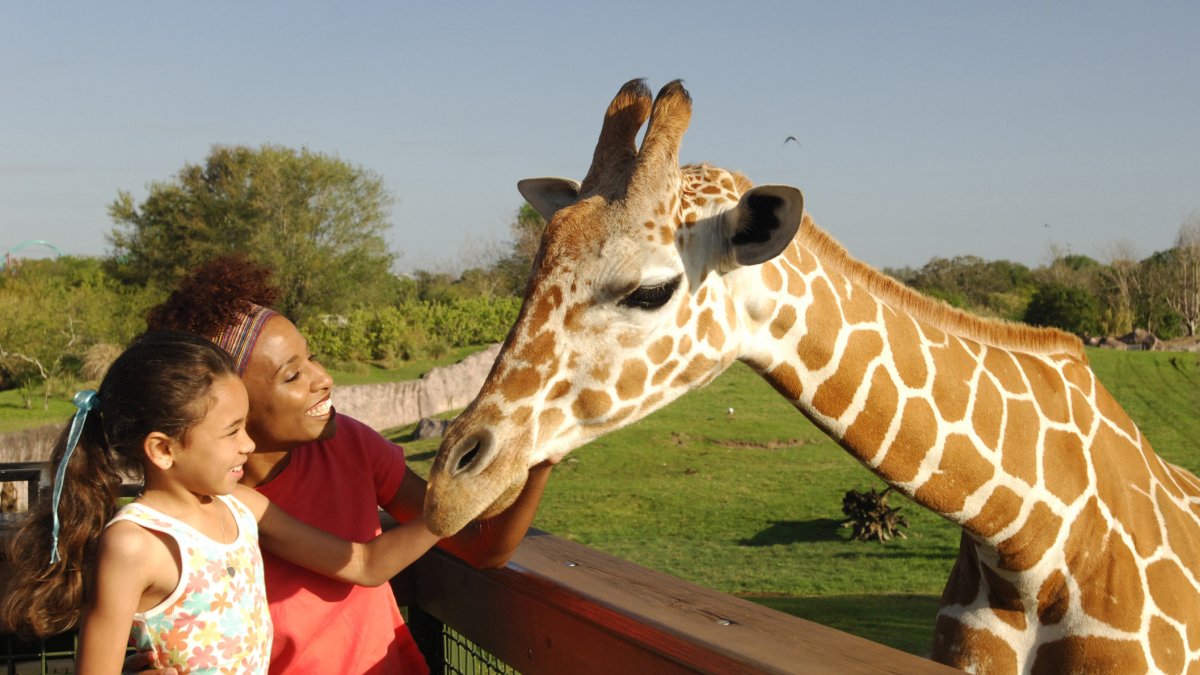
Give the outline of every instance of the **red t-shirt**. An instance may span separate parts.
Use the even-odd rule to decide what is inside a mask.
[[[429,673],[426,664],[400,614],[389,585],[363,587],[336,581],[263,552],[267,597],[275,629],[270,668],[271,674],[367,674]],[[351,541],[367,542],[382,532],[377,508],[394,498],[406,470],[403,450],[357,420],[338,414],[336,435],[330,440],[306,444],[292,451],[287,468],[257,490],[297,519]]]

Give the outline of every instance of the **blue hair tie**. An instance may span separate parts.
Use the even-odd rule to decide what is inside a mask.
[[[60,525],[58,514],[58,507],[63,487],[66,469],[73,453],[78,444],[88,412],[99,408],[100,401],[96,391],[88,389],[77,392],[73,399],[73,404],[78,408],[72,420],[67,440],[66,449],[56,470],[53,487],[52,498],[52,544],[50,560],[51,565],[59,562],[58,544]]]

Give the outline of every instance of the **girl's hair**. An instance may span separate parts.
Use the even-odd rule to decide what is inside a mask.
[[[1,623],[24,637],[43,637],[65,631],[76,625],[88,593],[100,533],[118,509],[119,489],[124,477],[140,477],[144,459],[143,441],[150,433],[158,431],[178,441],[185,440],[187,432],[203,418],[212,404],[210,390],[217,378],[236,374],[229,356],[207,340],[187,332],[150,332],[135,340],[112,364],[98,390],[99,407],[88,413],[77,447],[68,459],[58,511],[60,526],[58,545],[60,560],[51,565],[52,505],[48,496],[32,507],[28,517],[10,544],[9,556],[14,572],[0,612]],[[51,460],[55,468],[62,462],[68,433],[65,428],[56,444]]]
[[[281,295],[280,289],[270,283],[271,270],[240,255],[228,255],[212,259],[195,269],[182,279],[178,288],[161,304],[151,309],[147,316],[147,325],[149,331],[164,330],[183,331],[211,338],[235,322],[240,312],[245,312],[250,303],[271,308]]]

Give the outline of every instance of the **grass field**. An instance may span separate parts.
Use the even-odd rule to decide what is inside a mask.
[[[883,544],[850,542],[847,530],[839,527],[844,491],[884,485],[827,438],[747,368],[737,364],[706,389],[690,394],[638,423],[576,450],[553,472],[535,526],[649,567],[920,655],[928,655],[937,600],[958,549],[958,528],[898,496],[893,501],[909,519],[908,538]],[[1200,470],[1200,361],[1195,354],[1088,351],[1096,372],[1165,457],[1194,471]],[[407,446],[417,471],[426,472],[438,442],[425,441]]]

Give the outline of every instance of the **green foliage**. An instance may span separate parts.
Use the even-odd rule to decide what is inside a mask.
[[[160,299],[162,295],[153,289],[121,286],[105,274],[97,259],[66,257],[56,260],[27,261],[16,272],[0,277],[0,337],[0,377],[6,386],[20,389],[28,406],[33,406],[35,397],[40,396],[45,408],[48,397],[69,386],[79,376],[90,347],[101,342],[125,343],[144,328],[143,317],[147,309]]]
[[[1079,335],[1094,334],[1100,327],[1100,313],[1096,297],[1081,288],[1056,282],[1050,282],[1039,286],[1026,309],[1024,320],[1033,325],[1056,327]]]
[[[340,315],[324,315],[306,318],[299,327],[321,356],[333,365],[343,366],[352,362],[371,362],[393,367],[400,362],[425,357],[435,357],[445,354],[449,349],[502,341],[515,320],[520,304],[519,299],[511,297],[478,297],[474,298],[456,298],[440,302],[410,301],[400,305],[356,310]]]
[[[920,269],[888,270],[888,273],[919,291],[946,302],[952,306],[986,316],[1018,320],[1023,313],[1024,303],[1032,292],[1033,280],[1031,271],[1023,265],[1004,260],[987,261],[975,256],[959,256],[952,258],[935,258]]]
[[[221,253],[243,253],[275,270],[275,282],[284,290],[278,309],[293,319],[379,303],[394,295],[388,287],[393,256],[384,239],[391,200],[379,176],[338,159],[315,152],[265,145],[257,149],[240,146],[215,146],[203,165],[186,164],[174,180],[153,183],[144,202],[137,204],[129,193],[122,191],[108,209],[117,226],[109,236],[116,253],[109,263],[115,277],[141,286],[153,281],[170,287],[184,272]]]

